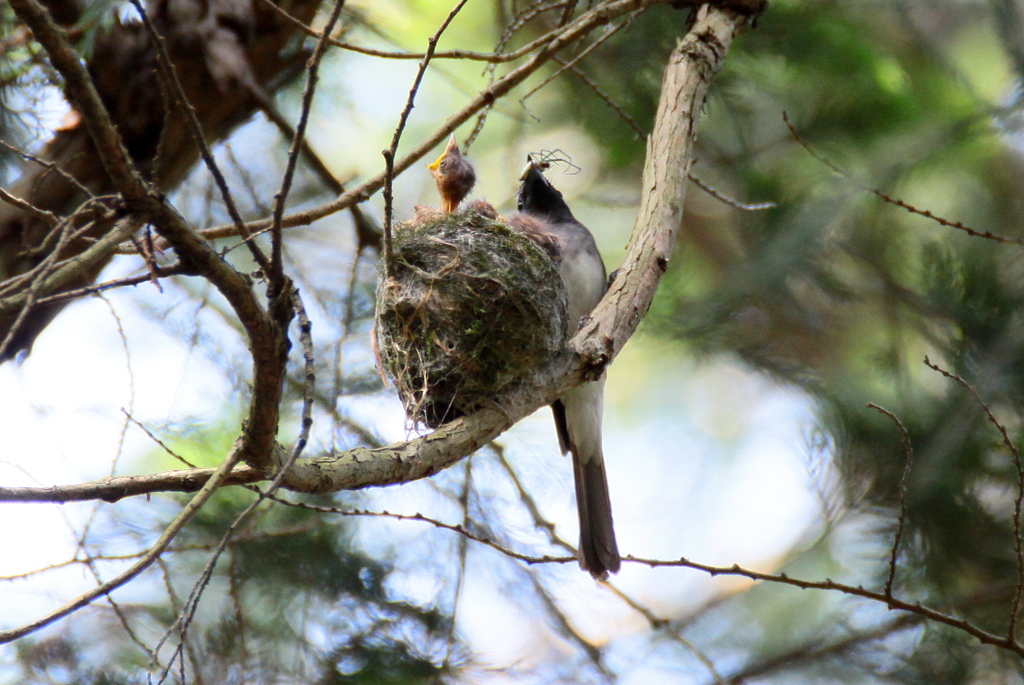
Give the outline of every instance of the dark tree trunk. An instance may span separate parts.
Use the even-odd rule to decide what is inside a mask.
[[[301,31],[260,0],[150,0],[147,10],[165,41],[184,89],[211,144],[224,138],[236,127],[250,118],[275,90],[300,74],[306,54],[301,48]],[[180,102],[167,102],[156,71],[155,49],[141,24],[116,24],[98,37],[88,66],[97,87],[136,164],[166,192],[181,182],[199,158],[199,150],[188,130]],[[25,273],[40,264],[52,248],[51,227],[42,219],[0,201],[0,282]],[[57,164],[97,196],[114,192],[84,127],[72,115],[67,126],[55,134],[40,156]],[[56,173],[32,164],[9,192],[61,217],[73,213],[88,198],[82,191]],[[19,326],[0,363],[29,350],[37,336],[59,312],[63,304],[33,309]],[[57,20],[68,27],[79,19],[82,9],[72,0],[49,0],[46,4]],[[321,0],[275,0],[295,18],[309,24]],[[82,216],[81,224],[96,220],[85,237],[96,237],[110,228],[111,217]],[[89,285],[106,264],[106,260],[65,287],[64,291]],[[90,241],[78,239],[67,246],[60,256],[62,260],[88,247]],[[0,317],[0,341],[7,336],[16,317]]]

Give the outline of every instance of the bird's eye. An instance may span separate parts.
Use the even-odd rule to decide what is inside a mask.
[[[517,211],[523,211],[523,208],[524,204],[522,200],[517,201]]]

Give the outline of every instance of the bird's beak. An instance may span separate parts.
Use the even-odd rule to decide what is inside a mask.
[[[519,178],[519,181],[525,181],[531,170],[537,166],[535,161],[528,155],[528,160],[526,165],[523,169]]]
[[[519,178],[520,183],[526,180],[531,173],[533,173],[540,176],[545,185],[549,184],[545,176],[544,178],[543,172],[546,167],[543,166],[530,156],[528,156],[528,161]]]
[[[434,171],[438,170],[439,167],[444,158],[453,153],[458,153],[458,145],[454,134],[452,134],[449,142],[446,148],[440,157],[434,162],[427,166],[429,170]]]

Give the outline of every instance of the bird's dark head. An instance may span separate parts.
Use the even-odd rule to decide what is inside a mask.
[[[442,197],[442,208],[446,211],[454,211],[459,204],[468,194],[475,184],[476,177],[473,167],[468,160],[462,154],[453,134],[448,145],[440,157],[428,167],[437,184],[440,193]]]
[[[528,157],[528,163],[520,178],[521,183],[518,195],[518,210],[523,213],[554,221],[571,221],[575,220],[561,193],[547,180],[543,173],[548,164]]]

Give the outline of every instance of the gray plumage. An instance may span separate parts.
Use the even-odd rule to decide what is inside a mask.
[[[601,433],[605,376],[580,385],[559,398],[552,406],[561,449],[572,453],[580,529],[579,559],[581,567],[600,580],[619,570],[620,559],[615,537],[603,454]],[[522,176],[519,194],[519,211],[541,222],[545,230],[557,238],[561,256],[560,271],[568,296],[570,335],[575,334],[582,318],[588,315],[600,300],[606,289],[605,267],[592,235],[586,227],[575,219],[561,195],[545,178],[539,165],[531,160]]]

